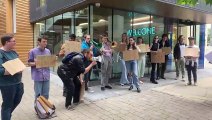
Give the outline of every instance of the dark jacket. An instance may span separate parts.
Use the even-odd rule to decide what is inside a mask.
[[[170,45],[169,40],[166,41],[163,47],[163,42],[162,41],[164,40],[162,40],[159,42],[160,46],[159,44],[159,49],[163,48],[164,47],[170,47]],[[168,60],[168,55],[165,55],[165,59]]]
[[[187,46],[183,43],[184,44],[177,43],[174,48],[174,59],[180,59],[181,57],[180,45],[184,45]]]
[[[69,60],[68,62],[65,62],[58,67],[59,70],[65,75],[71,78],[73,78],[80,75],[80,74],[85,72],[85,68],[84,63],[86,59],[85,59],[83,55],[79,53],[80,54],[78,54],[74,56],[70,59]]]
[[[157,51],[159,48],[159,43],[153,43],[151,49],[149,50],[153,51]]]

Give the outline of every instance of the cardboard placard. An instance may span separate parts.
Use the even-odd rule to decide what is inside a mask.
[[[111,46],[111,48],[118,52],[122,52],[126,50],[126,44],[120,43],[117,44],[113,46]]]
[[[206,59],[210,62],[212,62],[212,51],[210,52],[209,53],[205,55]]]
[[[184,56],[190,56],[195,57],[199,57],[199,48],[190,48],[186,47],[185,50]]]
[[[165,54],[166,55],[170,54],[172,51],[171,47],[163,47],[162,50]]]
[[[160,51],[152,51],[151,54],[151,63],[165,63],[165,53]]]
[[[24,70],[26,67],[22,61],[18,58],[15,59],[11,60],[10,60],[2,64],[3,67],[12,75],[13,75],[19,72]]]
[[[150,52],[149,45],[145,44],[139,44],[141,45],[137,45],[137,46],[140,50],[142,53]]]
[[[84,81],[81,85],[80,92],[80,100],[83,100],[85,92],[85,83]]]
[[[128,51],[123,51],[123,59],[126,61],[134,60],[138,60],[139,59],[139,55],[138,50],[126,50]]]
[[[50,67],[54,67],[56,64],[56,56],[54,55],[40,55],[36,56],[36,68]]]
[[[65,44],[64,48],[65,52],[65,55],[69,54],[71,52],[81,52],[81,42],[73,41],[67,41],[63,44]]]

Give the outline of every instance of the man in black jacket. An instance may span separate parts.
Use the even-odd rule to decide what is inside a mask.
[[[176,76],[175,80],[178,80],[179,78],[179,72],[180,74],[179,70],[181,70],[182,76],[182,81],[186,81],[184,80],[185,74],[185,61],[184,54],[184,50],[186,46],[184,43],[184,36],[182,35],[181,34],[178,38],[177,44],[175,45],[174,50],[174,55],[176,70]]]
[[[162,49],[164,47],[170,47],[170,44],[168,39],[168,35],[167,34],[163,34],[162,37],[162,39],[159,44],[159,49]],[[161,71],[160,69],[161,73],[161,76],[159,76],[163,79],[167,79],[164,77],[164,75],[166,68],[168,59],[168,55],[165,55],[165,63],[162,63],[161,66]]]
[[[67,55],[62,61],[63,64],[58,67],[57,73],[59,77],[60,77],[64,84],[67,89],[67,93],[66,97],[65,106],[68,110],[73,108],[73,106],[71,106],[72,98],[73,96],[73,102],[74,104],[78,104],[80,100],[80,90],[82,81],[79,78],[80,74],[85,74],[90,71],[90,70],[96,63],[95,61],[91,62],[85,69],[84,63],[86,60],[90,60],[92,56],[92,51],[88,49],[86,49],[82,51],[82,54],[80,53],[73,52]]]

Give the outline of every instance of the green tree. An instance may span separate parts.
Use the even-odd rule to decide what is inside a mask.
[[[177,4],[183,5],[187,5],[194,6],[199,2],[197,1],[201,1],[199,0],[177,0]],[[202,0],[205,1],[206,4],[212,5],[212,0]]]

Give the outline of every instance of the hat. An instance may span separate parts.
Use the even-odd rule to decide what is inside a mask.
[[[74,38],[75,40],[76,36],[75,34],[71,34],[70,33],[69,38]]]
[[[189,40],[194,40],[196,38],[192,37],[188,37]]]

